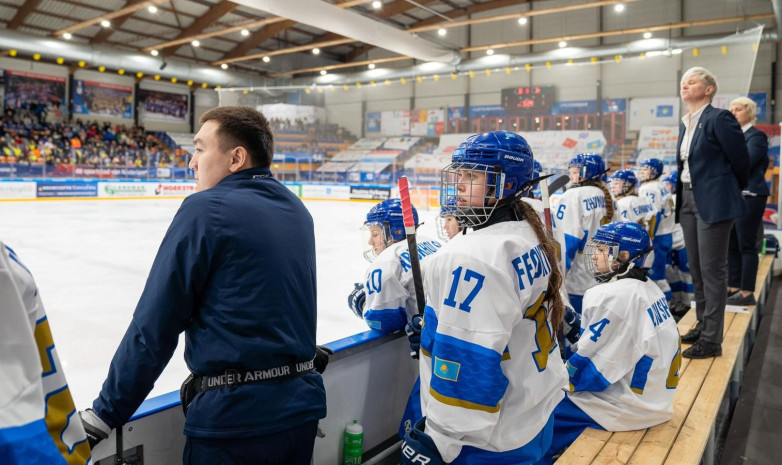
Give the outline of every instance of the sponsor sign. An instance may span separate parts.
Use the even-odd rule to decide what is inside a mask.
[[[154,191],[154,195],[160,197],[181,197],[189,195],[196,192],[196,183],[159,183],[157,184],[152,184],[155,186]]]
[[[302,185],[301,193],[301,197],[311,199],[338,200],[346,200],[350,199],[350,187],[343,185]]]
[[[391,187],[372,187],[350,186],[350,199],[388,200],[391,195]]]
[[[0,199],[32,199],[36,198],[36,182],[0,182]]]
[[[153,197],[155,194],[155,183],[136,183],[132,182],[120,183],[98,182],[98,197]]]
[[[63,182],[38,182],[36,194],[38,198],[56,198],[79,197],[97,197],[97,183],[91,182],[79,183]]]

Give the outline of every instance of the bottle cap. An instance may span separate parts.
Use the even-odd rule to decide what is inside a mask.
[[[361,424],[359,424],[357,420],[353,420],[352,423],[349,423],[346,428],[347,433],[355,435],[364,433],[363,432],[363,428]]]

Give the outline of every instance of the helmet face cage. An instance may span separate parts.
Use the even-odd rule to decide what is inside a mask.
[[[496,207],[498,201],[503,198],[505,177],[499,166],[462,162],[455,162],[443,168],[441,175],[441,204],[447,205],[449,198],[456,197],[452,215],[465,227],[472,227],[485,224]]]
[[[464,225],[455,215],[455,208],[457,201],[457,197],[453,196],[448,198],[446,204],[442,205],[440,209],[440,213],[436,218],[436,226],[438,237],[444,241],[448,241],[464,229]]]
[[[645,181],[653,180],[658,178],[662,175],[663,167],[662,161],[658,159],[653,158],[641,161],[639,165],[642,169],[641,170],[642,180]]]
[[[378,257],[381,252],[394,242],[390,235],[388,223],[366,221],[361,228],[362,243],[364,246],[363,255],[366,260],[371,263]],[[375,247],[378,243],[382,246],[382,250],[375,251]]]
[[[618,259],[619,251],[619,244],[615,242],[599,240],[592,238],[586,245],[584,251],[586,258],[586,265],[587,269],[598,282],[603,283],[607,282],[617,274],[625,263],[621,263]]]
[[[637,185],[637,178],[633,172],[625,169],[617,171],[610,176],[609,178],[611,182],[611,191],[614,196],[622,196],[633,190]]]

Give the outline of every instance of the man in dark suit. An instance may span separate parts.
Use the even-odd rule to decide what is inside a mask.
[[[749,157],[742,130],[734,116],[729,111],[714,108],[710,104],[717,90],[717,81],[707,69],[697,67],[687,70],[681,81],[681,97],[688,110],[681,123],[677,151],[677,163],[680,175],[677,184],[677,200],[676,221],[681,223],[691,269],[696,301],[697,326],[682,337],[682,342],[694,344],[681,355],[690,358],[705,358],[721,355],[725,308],[727,296],[727,258],[730,233],[734,221],[745,214],[746,208],[741,192],[748,182]]]

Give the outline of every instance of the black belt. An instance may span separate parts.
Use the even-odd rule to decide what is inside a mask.
[[[237,387],[246,384],[257,382],[273,380],[282,380],[299,376],[314,370],[314,359],[309,361],[283,365],[262,370],[239,371],[231,369],[227,370],[222,375],[194,377],[194,381],[195,393],[224,387]]]
[[[690,190],[692,190],[692,183],[690,182],[686,182],[682,181],[682,183],[683,189]]]

